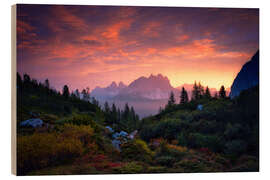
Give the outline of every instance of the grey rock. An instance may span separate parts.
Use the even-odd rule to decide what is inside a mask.
[[[31,118],[33,119],[29,119],[21,122],[20,125],[21,126],[30,126],[36,128],[37,127],[41,127],[43,125],[43,121],[41,119],[37,118]]]
[[[197,111],[198,110],[202,111],[203,109],[203,105],[199,104],[197,107]]]

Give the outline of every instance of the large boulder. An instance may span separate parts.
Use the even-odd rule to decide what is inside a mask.
[[[21,122],[20,125],[21,126],[29,126],[34,128],[38,127],[42,127],[43,123],[43,121],[41,119],[37,118],[31,118],[33,119],[29,119]]]

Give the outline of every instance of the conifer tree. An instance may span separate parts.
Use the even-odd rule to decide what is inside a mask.
[[[198,87],[198,98],[201,99],[203,97],[204,93],[204,88],[201,84],[200,81],[197,87]]]
[[[124,110],[123,115],[124,120],[127,121],[129,119],[130,109],[128,103],[126,103],[125,106]]]
[[[90,101],[90,96],[89,89],[87,86],[87,88],[82,90],[82,92],[81,92],[83,97],[82,97],[84,101]],[[93,99],[94,101],[96,100],[94,99]]]
[[[48,79],[46,79],[44,83],[45,88],[49,89],[50,88],[50,84]]]
[[[67,85],[64,85],[62,95],[66,98],[68,98],[70,96],[69,89]]]
[[[115,105],[113,102],[112,106],[111,111],[113,122],[114,123],[118,122],[117,121],[117,110]]]
[[[170,107],[172,107],[175,103],[175,99],[173,91],[171,91],[170,95],[167,106]]]
[[[184,104],[188,102],[188,96],[187,92],[183,86],[182,89],[180,99],[180,104]]]
[[[130,112],[130,116],[132,129],[135,128],[136,128],[137,124],[136,115],[133,107],[132,105]]]
[[[199,98],[199,88],[196,82],[196,80],[193,86],[192,95],[192,100],[198,100]]]
[[[80,94],[78,89],[76,89],[74,93],[77,98],[80,98]]]
[[[121,112],[119,108],[117,110],[117,122],[118,124],[121,120]]]
[[[107,115],[110,114],[111,111],[109,105],[107,101],[106,101],[104,105],[104,110]]]
[[[23,78],[24,83],[30,83],[31,79],[29,75],[28,74],[24,74],[24,80]]]
[[[211,94],[209,89],[207,85],[204,95],[206,99],[207,98],[210,99],[211,98]]]
[[[222,98],[226,98],[226,94],[225,87],[222,85],[219,92],[219,97]]]
[[[22,79],[19,73],[17,71],[17,87],[18,85],[21,89],[22,82]]]

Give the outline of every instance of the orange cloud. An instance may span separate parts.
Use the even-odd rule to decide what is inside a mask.
[[[108,27],[107,28],[102,34],[103,36],[104,37],[108,39],[112,39],[116,40],[119,39],[119,35],[121,30],[128,29],[130,27],[132,20],[123,20],[119,22],[112,25]]]
[[[184,41],[190,38],[188,35],[183,35],[179,37],[178,36],[177,40],[182,41]]]
[[[48,22],[48,26],[53,30],[56,32],[60,32],[65,31],[65,28],[61,27],[64,25],[67,25],[72,27],[78,30],[87,30],[88,28],[87,24],[82,19],[78,17],[73,13],[69,11],[63,6],[53,6],[53,11],[52,9],[53,15],[56,17],[52,20],[51,18]]]
[[[161,25],[161,23],[157,22],[151,22],[147,24],[146,25],[144,31],[143,29],[143,34],[150,37],[158,37],[159,35],[158,31],[157,30]]]

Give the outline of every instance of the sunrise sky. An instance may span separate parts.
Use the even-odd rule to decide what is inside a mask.
[[[166,76],[170,79],[172,86],[176,87],[186,83],[191,84],[196,80],[211,87],[218,88],[222,85],[229,87],[244,63],[249,60],[259,47],[259,9],[180,8],[154,7],[124,7],[102,6],[59,6],[37,5],[17,5],[17,69],[21,74],[26,73],[38,80],[43,81],[48,78],[52,86],[60,90],[66,84],[73,89],[81,89],[89,86],[91,90],[97,86],[105,87],[113,81],[122,81],[127,84],[141,76],[147,76],[160,73]]]

